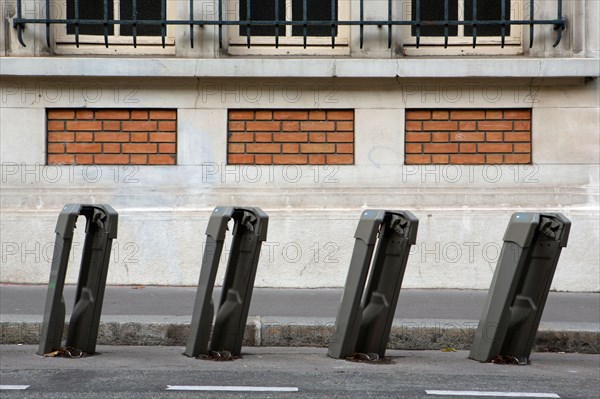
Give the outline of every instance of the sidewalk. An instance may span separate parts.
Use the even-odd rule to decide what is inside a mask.
[[[106,288],[98,344],[103,345],[186,345],[196,291],[195,287],[111,287]],[[253,295],[244,345],[259,346],[327,346],[331,337],[342,289],[256,289]],[[401,291],[389,345],[393,349],[440,349],[446,347],[469,349],[487,292],[477,290],[422,290],[406,289]],[[600,353],[600,293],[564,293],[550,292],[536,341],[537,351],[554,351]],[[47,286],[0,285],[0,344],[37,344],[39,337]],[[67,286],[64,292],[67,314],[72,310],[75,292],[75,286]],[[215,304],[221,291],[215,288]]]

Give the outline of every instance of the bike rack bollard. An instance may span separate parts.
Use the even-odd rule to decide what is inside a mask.
[[[118,215],[113,208],[106,204],[93,205],[81,204],[66,204],[60,213],[55,230],[56,237],[44,313],[41,337],[37,353],[41,355],[54,351],[64,346],[77,348],[83,352],[93,354],[95,350],[112,244],[112,240],[117,237]],[[67,339],[63,345],[62,338],[65,320],[65,306],[63,291],[76,221],[80,214],[86,217],[86,230],[75,302],[69,324]]]
[[[410,211],[365,210],[362,214],[355,235],[355,243],[345,287],[336,320],[336,329],[329,347],[328,356],[335,358],[344,358],[357,353],[377,353],[380,359],[384,357],[409,253],[410,246],[416,243],[418,220]],[[371,268],[371,259],[377,242],[377,247]],[[366,290],[365,284],[370,268],[371,271]]]
[[[528,362],[552,280],[560,255],[562,247],[566,247],[571,223],[566,217],[559,213],[530,213],[520,212],[512,215],[503,239],[504,243],[494,274],[478,327],[475,334],[475,339],[470,351],[469,358],[484,362],[492,360],[499,356],[514,358],[520,363]]]
[[[268,217],[260,208],[254,207],[243,208],[219,206],[215,208],[210,218],[206,232],[207,238],[202,264],[197,292],[187,344],[184,355],[195,357],[209,352],[209,342],[213,322],[214,308],[212,297],[217,271],[224,243],[228,221],[234,219],[233,238],[220,301],[210,343],[210,351],[227,351],[234,355],[240,355],[262,242],[267,239]]]

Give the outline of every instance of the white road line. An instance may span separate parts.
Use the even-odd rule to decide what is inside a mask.
[[[166,389],[169,390],[194,391],[224,391],[247,392],[298,392],[298,387],[272,387],[250,386],[203,386],[181,385],[168,385]]]
[[[194,391],[224,391],[247,392],[298,392],[298,387],[271,387],[249,386],[202,386],[180,385],[167,385],[167,390]]]
[[[24,390],[30,387],[30,385],[0,385],[0,390]]]
[[[508,392],[486,391],[461,391],[439,390],[425,390],[428,395],[458,396],[500,397],[529,398],[556,398],[560,399],[560,396],[554,393],[538,393],[516,392]]]

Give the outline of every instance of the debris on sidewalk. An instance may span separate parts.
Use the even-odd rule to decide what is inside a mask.
[[[377,353],[354,353],[353,355],[345,358],[345,360],[353,362],[367,363],[372,364],[395,364],[391,357],[387,356],[380,358]]]
[[[228,351],[209,351],[209,353],[208,354],[204,354],[196,357],[198,359],[204,360],[221,361],[233,361],[233,360],[241,358],[241,356],[234,356]]]
[[[46,353],[42,356],[47,357],[53,357],[74,358],[80,358],[88,356],[88,354],[76,348],[72,347],[65,347],[52,352]]]
[[[445,347],[440,350],[443,352],[456,352],[457,350],[455,348],[451,347]]]
[[[519,358],[512,356],[508,356],[498,355],[497,357],[491,360],[491,363],[495,364],[504,365],[525,365],[529,364],[529,360],[525,359],[520,360]]]

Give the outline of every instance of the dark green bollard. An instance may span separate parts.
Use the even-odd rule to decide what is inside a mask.
[[[40,340],[38,354],[42,355],[64,347],[73,347],[87,353],[94,353],[96,344],[110,256],[112,241],[117,236],[118,214],[113,208],[105,204],[96,205],[66,204],[60,213],[55,231],[56,237]],[[65,306],[63,291],[75,225],[79,215],[86,216],[86,229],[75,303],[70,320],[67,338],[63,344],[62,339],[65,320]]]
[[[328,356],[335,358],[344,358],[357,353],[376,353],[380,358],[384,357],[411,245],[416,242],[418,220],[412,213],[405,211],[365,210],[362,214],[355,235],[356,239],[346,283],[336,322],[336,329],[329,347]],[[365,284],[370,268],[371,273],[365,290]],[[371,261],[374,250],[375,256],[371,265]]]
[[[262,242],[266,240],[268,224],[268,217],[260,208],[216,207],[210,218],[206,232],[207,238],[187,345],[184,354],[193,357],[213,351],[219,352],[226,351],[234,355],[240,355]],[[228,221],[234,219],[233,238],[219,307],[213,329],[214,306],[212,297],[218,266],[224,243]]]
[[[504,244],[494,274],[469,357],[475,360],[486,362],[501,356],[515,359],[520,363],[527,363],[532,349],[552,280],[562,248],[566,246],[570,230],[571,222],[560,213],[541,214],[537,213],[520,212],[512,215],[504,237]]]

